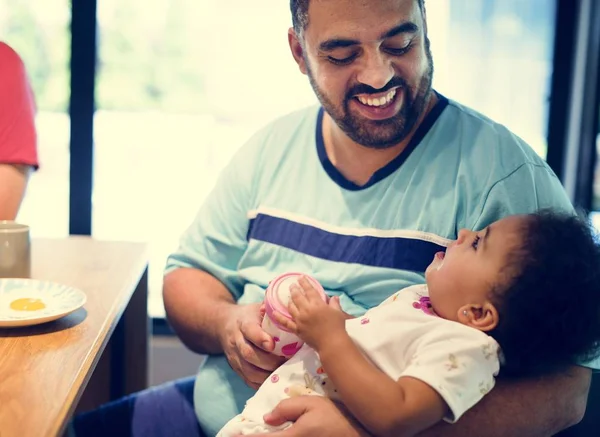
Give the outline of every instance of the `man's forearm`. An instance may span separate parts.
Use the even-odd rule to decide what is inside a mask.
[[[212,354],[222,353],[222,347],[219,339],[220,333],[226,319],[236,307],[233,297],[224,285],[210,274],[196,269],[181,268],[173,271],[166,275],[164,281],[163,295],[167,319],[184,344],[189,348],[197,353]]]
[[[494,389],[454,424],[441,423],[420,434],[419,437],[479,437],[484,435],[488,437],[534,437],[551,436],[580,421],[584,413],[591,379],[591,370],[579,367],[572,367],[567,373],[533,380],[513,381],[499,381]]]

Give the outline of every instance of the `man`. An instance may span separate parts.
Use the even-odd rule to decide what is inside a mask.
[[[34,98],[29,84],[24,66],[20,58],[9,46],[0,41],[0,220],[15,220],[25,192],[31,167],[36,168],[38,164],[36,147],[35,112]]]
[[[462,228],[480,229],[496,219],[513,213],[526,213],[542,207],[572,208],[554,173],[525,143],[501,126],[431,90],[433,64],[428,42],[424,4],[419,0],[291,0],[294,28],[289,31],[289,45],[302,73],[307,75],[323,108],[311,108],[283,117],[256,134],[234,157],[168,263],[164,286],[165,307],[171,325],[189,349],[210,355],[195,381],[181,381],[112,405],[81,420],[81,430],[105,426],[117,415],[129,417],[133,435],[170,435],[168,430],[191,434],[196,420],[190,420],[190,406],[179,393],[194,390],[194,409],[205,435],[214,435],[226,421],[241,410],[246,400],[281,361],[269,353],[275,341],[260,328],[259,306],[270,279],[285,271],[305,271],[318,279],[330,295],[339,295],[342,309],[356,316],[405,286],[423,281],[422,274],[434,255]],[[546,436],[577,422],[584,412],[591,371],[575,365],[568,374],[535,381],[500,381],[492,393],[455,425],[440,424],[423,435],[440,436]],[[295,422],[288,430],[271,434],[278,437],[362,435],[362,429],[326,398],[300,397],[282,402],[266,420],[275,425],[289,419]],[[176,412],[163,406],[168,404],[177,406]]]

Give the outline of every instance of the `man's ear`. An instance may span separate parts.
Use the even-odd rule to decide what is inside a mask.
[[[484,305],[476,304],[468,304],[461,307],[458,311],[457,318],[460,323],[470,326],[481,331],[486,332],[493,330],[497,325],[499,321],[499,318],[497,310],[493,304],[487,301]]]
[[[300,40],[294,29],[290,28],[288,31],[288,40],[292,55],[293,55],[294,59],[298,65],[300,70],[303,74],[307,74],[307,68],[305,59],[304,54],[304,49]]]

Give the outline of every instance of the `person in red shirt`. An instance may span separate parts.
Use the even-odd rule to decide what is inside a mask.
[[[37,144],[37,138],[35,126],[35,114],[36,110],[33,92],[29,83],[24,65],[18,54],[5,43],[0,42],[0,220],[14,220],[17,215],[21,202],[24,196],[30,172],[38,167]]]

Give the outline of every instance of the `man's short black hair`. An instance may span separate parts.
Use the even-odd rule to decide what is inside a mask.
[[[309,0],[290,0],[290,7],[292,18],[293,27],[296,33],[296,34],[300,35],[303,30],[305,30],[308,24],[308,18]],[[424,4],[425,0],[417,0],[419,6],[422,11],[424,11]]]
[[[501,375],[529,376],[565,370],[568,366],[585,362],[598,356],[600,342],[600,248],[591,227],[587,221],[574,215],[544,210],[528,216],[522,231],[522,246],[509,261],[508,272],[514,272],[506,287],[499,286],[492,296],[499,313],[499,325],[490,333],[500,345],[505,362],[501,368]]]

